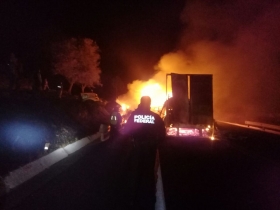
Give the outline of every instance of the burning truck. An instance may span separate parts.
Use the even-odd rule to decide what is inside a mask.
[[[173,73],[169,74],[166,74],[165,87],[153,80],[147,82],[132,86],[131,90],[132,94],[128,97],[124,100],[119,99],[118,101],[122,106],[122,115],[125,122],[131,111],[131,104],[140,100],[141,96],[147,95],[152,98],[151,110],[159,114],[164,121],[166,127],[167,135],[170,136],[181,137],[190,136],[208,138],[214,139],[215,124],[213,117],[213,100],[212,79],[212,75],[206,74],[178,74]],[[127,103],[129,102],[128,98],[129,98],[131,103]]]
[[[164,121],[166,126],[167,135],[170,136],[184,137],[185,136],[193,136],[210,138],[214,140],[215,123],[213,117],[213,100],[212,75],[202,74],[178,74],[172,73],[166,75],[166,94],[167,92],[167,87],[171,85],[172,96],[167,99],[164,104],[160,114]]]

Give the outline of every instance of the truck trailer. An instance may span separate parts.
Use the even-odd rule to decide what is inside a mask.
[[[200,137],[214,139],[215,133],[215,122],[213,116],[213,76],[209,74],[178,74],[173,73],[169,74],[166,74],[166,91],[167,99],[164,104],[160,114],[164,121],[166,127],[167,135],[170,136],[184,137],[189,136]],[[171,87],[172,96],[168,95],[168,87]]]

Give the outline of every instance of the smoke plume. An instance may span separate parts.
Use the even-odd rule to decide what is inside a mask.
[[[162,56],[158,66],[162,71],[168,73],[173,72],[177,73],[204,74],[213,74],[214,112],[215,119],[234,121],[255,120],[261,120],[259,117],[279,114],[280,102],[279,98],[280,88],[280,12],[280,4],[272,1],[239,0],[237,1],[232,0],[230,1],[218,1],[214,4],[213,1],[194,1],[186,5],[181,17],[185,27],[183,35],[177,51]]]
[[[159,70],[151,80],[156,81],[165,86],[165,77],[166,73],[198,74],[213,74],[214,119],[240,122],[246,120],[261,120],[260,116],[279,115],[280,102],[279,98],[280,90],[280,12],[280,3],[270,0],[266,1],[254,0],[221,0],[217,1],[203,0],[196,0],[187,2],[181,16],[181,20],[184,26],[184,30],[180,41],[176,50],[167,54],[163,55],[156,66],[156,70]],[[129,86],[131,96],[133,95],[131,90],[137,88],[141,81],[136,81]]]

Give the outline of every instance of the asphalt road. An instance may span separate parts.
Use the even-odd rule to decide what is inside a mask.
[[[160,158],[164,191],[167,210],[204,209],[233,209],[272,210],[280,209],[280,151],[280,137],[268,134],[220,125],[223,138],[217,142],[203,139],[176,139],[168,138],[162,145],[160,149]],[[8,204],[16,210],[29,209],[55,209],[94,209],[98,210],[109,209],[128,209],[130,191],[128,186],[129,178],[128,160],[131,148],[126,144],[115,141],[109,141],[89,146],[71,157],[54,166],[45,173],[25,184],[20,191],[23,196],[11,205],[14,200],[6,199]],[[27,189],[34,185],[38,185],[29,194]]]
[[[192,209],[225,209],[229,210],[240,209],[265,210],[280,209],[280,191],[280,167],[272,161],[256,156],[251,153],[234,146],[225,142],[212,142],[204,140],[190,139],[169,139],[167,143],[168,147],[164,147],[161,151],[162,173],[163,182],[167,209],[175,210]]]
[[[73,156],[65,159],[56,165],[46,171],[46,173],[28,182],[17,191],[15,196],[11,196],[7,198],[5,209],[18,209],[22,210],[29,209],[39,210],[83,209],[128,209],[129,203],[127,198],[129,194],[128,181],[128,166],[127,162],[129,153],[129,148],[116,142],[108,142],[110,141],[88,146],[80,151],[76,152]],[[32,192],[28,192],[30,186],[33,188]],[[26,198],[25,192],[29,194]],[[16,203],[12,202],[15,198]]]

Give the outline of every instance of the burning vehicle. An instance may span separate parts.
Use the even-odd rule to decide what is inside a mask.
[[[167,135],[170,136],[184,137],[189,136],[210,138],[214,140],[215,123],[213,117],[213,103],[212,80],[212,75],[190,74],[176,74],[172,73],[166,75],[166,87],[171,86],[172,92],[172,96],[166,100],[160,113],[161,116],[164,120],[166,127]],[[171,78],[171,85],[168,84]]]
[[[213,92],[212,83],[213,77],[209,74],[178,74],[173,73],[169,74],[166,74],[165,84],[160,85],[157,81],[153,80],[143,83],[135,84],[131,90],[132,94],[124,100],[119,99],[118,102],[121,104],[122,108],[123,123],[126,123],[126,119],[128,118],[131,111],[132,103],[140,100],[141,96],[147,95],[152,98],[151,110],[159,114],[164,121],[166,126],[167,136],[182,137],[190,136],[214,139],[216,129],[213,117]],[[128,98],[130,98],[130,103],[128,103]]]

